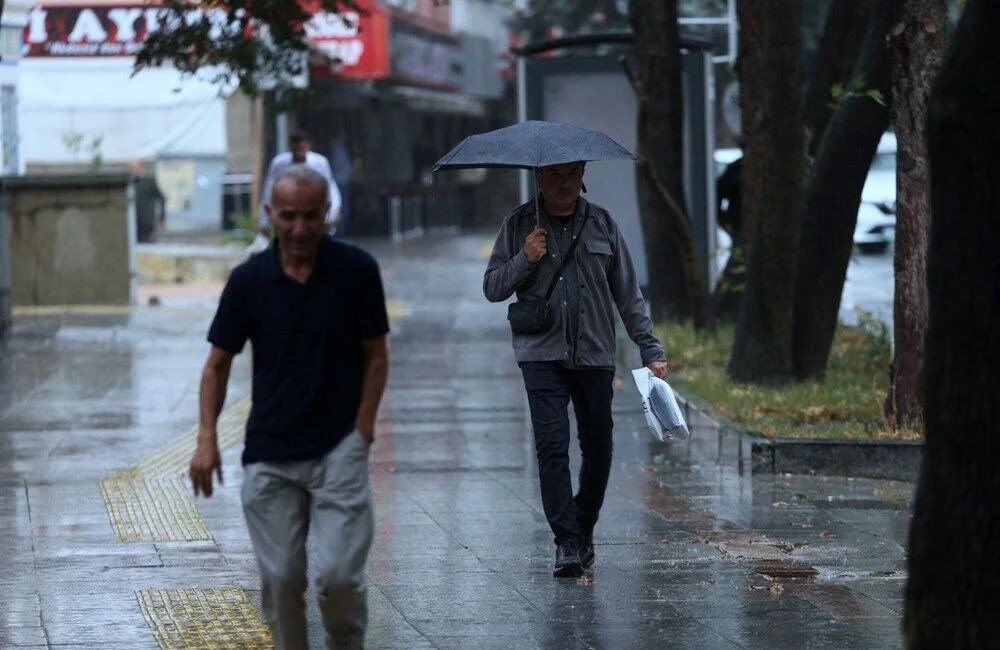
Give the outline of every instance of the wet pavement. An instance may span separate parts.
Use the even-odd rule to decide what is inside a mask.
[[[401,245],[362,241],[382,263],[392,319],[391,373],[371,460],[378,528],[367,570],[371,614],[367,647],[374,649],[572,649],[899,648],[906,537],[913,484],[849,478],[739,474],[737,448],[701,418],[692,422],[692,442],[663,444],[650,438],[626,367],[621,370],[615,397],[615,460],[608,495],[595,535],[597,563],[581,580],[552,578],[553,546],[540,504],[524,391],[510,350],[504,305],[488,304],[479,292],[488,236],[419,238]],[[258,614],[259,584],[239,505],[239,435],[249,387],[249,355],[237,357],[222,427],[225,483],[212,499],[192,500],[184,474],[196,421],[199,372],[208,350],[203,338],[215,304],[212,283],[191,290],[144,288],[144,298],[157,293],[158,307],[18,310],[12,335],[0,348],[0,649],[122,650],[268,647]],[[322,647],[312,607],[309,633],[315,650]]]

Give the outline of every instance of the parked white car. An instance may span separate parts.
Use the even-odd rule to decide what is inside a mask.
[[[896,221],[896,157],[897,143],[895,134],[887,132],[881,138],[863,188],[853,240],[859,251],[863,253],[883,253],[894,240]]]
[[[886,132],[881,138],[863,187],[853,240],[858,250],[863,253],[883,253],[894,241],[896,221],[895,213],[896,203],[896,161],[897,141],[894,133]],[[713,152],[717,177],[724,171],[728,164],[739,158],[743,154],[740,149],[720,149]],[[728,256],[729,236],[720,229],[718,235],[720,243],[718,259],[723,267]]]
[[[717,272],[720,276],[725,268],[732,250],[732,239],[729,233],[722,228],[717,226],[716,231],[716,260]],[[742,157],[742,148],[724,148],[715,150],[713,155],[715,176],[717,180],[729,165]]]

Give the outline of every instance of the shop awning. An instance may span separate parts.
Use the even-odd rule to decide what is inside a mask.
[[[468,95],[422,88],[414,86],[383,86],[382,91],[391,96],[401,99],[413,110],[431,113],[435,112],[442,113],[457,114],[480,117],[486,114],[485,104],[482,100]]]
[[[161,155],[222,156],[226,153],[225,90],[201,78],[184,78],[174,69],[145,70],[131,77],[131,59],[28,60],[21,61],[20,72],[18,117],[22,134],[22,154],[28,163],[86,163],[98,155],[105,161],[123,161],[133,158],[151,159]]]

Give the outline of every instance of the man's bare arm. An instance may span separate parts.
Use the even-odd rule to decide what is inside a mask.
[[[379,405],[387,382],[388,370],[388,344],[385,336],[363,340],[364,367],[361,400],[356,418],[355,424],[361,434],[370,443],[374,442],[375,428],[375,422]]]
[[[199,393],[199,427],[195,452],[190,463],[189,471],[195,495],[201,493],[208,497],[213,494],[212,473],[216,472],[220,485],[223,480],[221,458],[218,445],[217,422],[224,403],[232,362],[234,354],[213,345],[203,369]]]

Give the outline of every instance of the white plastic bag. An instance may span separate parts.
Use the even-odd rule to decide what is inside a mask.
[[[632,370],[633,377],[642,399],[642,405],[648,427],[652,435],[661,442],[668,439],[677,440],[686,440],[690,434],[673,391],[667,382],[657,378],[647,367]]]

